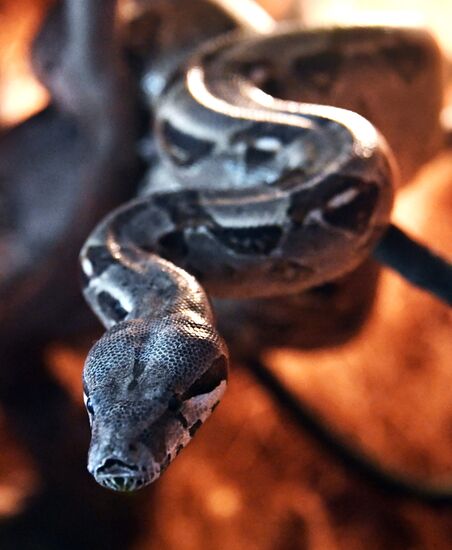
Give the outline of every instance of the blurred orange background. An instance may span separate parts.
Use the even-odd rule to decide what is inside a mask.
[[[153,503],[142,503],[142,530],[134,550],[291,549],[328,550],[426,549],[445,550],[452,547],[452,512],[446,508],[435,509],[419,503],[389,497],[355,476],[322,451],[309,435],[301,433],[246,370],[237,365],[232,370],[229,392],[211,420],[152,490]],[[270,368],[347,440],[397,472],[452,487],[452,319],[451,310],[386,270],[381,277],[377,299],[369,320],[357,338],[347,344],[327,350],[303,352],[284,349],[270,350],[265,359]],[[16,124],[46,104],[48,97],[30,73],[27,57],[28,44],[49,1],[0,2],[0,121],[3,126]],[[444,150],[398,195],[394,219],[403,227],[444,255],[452,259],[452,151]],[[0,413],[0,519],[20,513],[26,497],[40,486],[31,461],[17,443]],[[389,11],[393,2],[310,1],[295,7],[290,3],[265,1],[261,3],[278,18],[297,12],[306,23],[330,22],[332,17],[359,16],[358,9]],[[82,406],[80,376],[85,350],[65,347],[56,342],[49,346],[48,356],[53,375],[69,392],[73,400]],[[409,11],[434,24],[445,41],[444,24],[451,21],[441,10],[452,9],[446,2],[410,2],[396,5],[400,24],[400,11]]]

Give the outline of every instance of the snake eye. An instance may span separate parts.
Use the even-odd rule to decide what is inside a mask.
[[[84,396],[85,406],[87,410],[90,415],[94,415],[94,410],[92,404],[91,399],[85,395]]]
[[[93,415],[94,414],[94,410],[90,399],[88,399],[87,402],[86,407],[88,412]]]

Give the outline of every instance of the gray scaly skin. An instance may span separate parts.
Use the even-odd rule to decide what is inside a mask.
[[[295,41],[303,42],[307,35],[299,30],[265,38],[230,36],[210,43],[191,59],[184,74],[170,81],[156,107],[156,132],[161,163],[154,172],[150,195],[131,201],[108,216],[91,234],[80,255],[85,278],[85,297],[108,330],[89,352],[84,371],[84,385],[92,432],[88,469],[100,484],[116,490],[133,490],[156,479],[209,415],[225,391],[227,374],[227,350],[216,330],[207,295],[240,298],[280,296],[301,292],[349,273],[369,255],[389,222],[393,193],[393,167],[387,144],[376,129],[360,115],[340,108],[277,100],[258,86],[259,77],[242,64],[247,52],[255,50],[276,64]],[[403,40],[403,30],[361,29],[362,37],[377,50],[394,32],[398,41]],[[320,38],[327,36],[329,31],[319,31]]]

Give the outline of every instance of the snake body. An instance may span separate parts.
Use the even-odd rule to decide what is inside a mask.
[[[372,124],[358,114],[341,108],[277,99],[271,93],[283,90],[288,78],[277,61],[288,58],[299,64],[329,48],[346,54],[358,49],[380,53],[413,37],[411,31],[377,28],[310,31],[283,31],[267,38],[234,34],[215,40],[199,50],[167,83],[156,106],[155,125],[160,160],[145,194],[114,211],[94,230],[81,251],[81,263],[85,278],[84,296],[108,330],[89,352],[84,371],[84,388],[92,429],[88,468],[100,484],[116,490],[133,490],[155,480],[188,442],[217,405],[226,388],[228,353],[217,331],[207,295],[239,299],[282,296],[302,292],[351,272],[369,255],[389,222],[393,193],[393,164],[386,142]]]

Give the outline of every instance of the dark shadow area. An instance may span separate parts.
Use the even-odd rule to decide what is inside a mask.
[[[150,490],[130,496],[118,495],[98,487],[86,470],[86,455],[89,443],[89,428],[85,412],[75,405],[66,392],[52,377],[46,368],[42,356],[42,350],[37,346],[2,351],[2,368],[0,382],[0,401],[12,432],[31,457],[38,474],[40,490],[27,501],[25,510],[15,518],[0,521],[0,548],[5,549],[85,549],[103,548],[120,549],[129,548],[140,531],[140,513],[145,502],[149,502]]]

